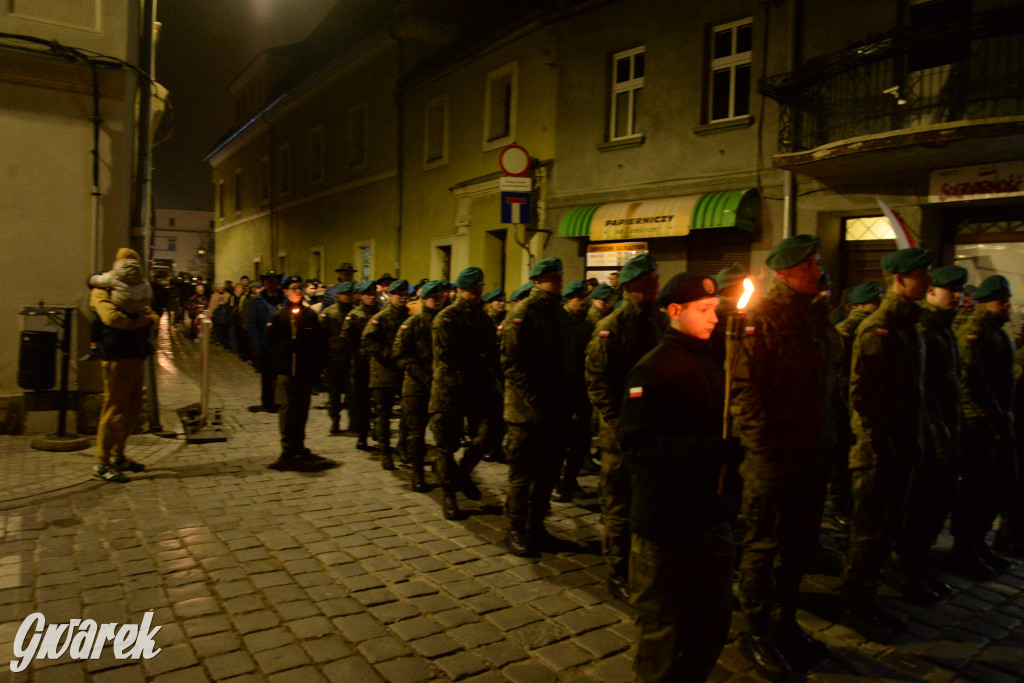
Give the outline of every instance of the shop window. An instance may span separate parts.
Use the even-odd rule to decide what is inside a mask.
[[[753,30],[751,17],[742,20],[713,27],[711,32],[708,113],[708,122],[720,121],[748,116],[750,112],[751,64]]]
[[[612,65],[609,133],[609,141],[614,141],[637,137],[640,133],[637,122],[641,107],[644,83],[645,63],[645,46],[613,54]]]

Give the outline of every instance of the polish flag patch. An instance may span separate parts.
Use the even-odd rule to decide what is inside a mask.
[[[370,322],[375,325],[379,325],[381,323],[377,320],[371,320]]]
[[[629,398],[641,398],[643,395],[643,386],[633,387],[629,388]]]
[[[600,338],[606,338],[610,336],[610,331],[606,330],[602,330],[598,332]]]
[[[409,328],[404,324],[400,326],[400,329],[405,330],[406,330]]]
[[[889,331],[886,329],[882,328],[878,328],[874,331],[877,336],[884,337],[889,335]]]
[[[522,323],[522,319],[517,318],[512,321],[514,324],[521,325]]]
[[[754,335],[756,330],[754,326],[748,326],[744,328],[744,331],[746,335]]]
[[[975,341],[979,338],[977,334],[970,334],[965,337],[969,341]]]

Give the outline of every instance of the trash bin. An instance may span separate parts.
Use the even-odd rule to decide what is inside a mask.
[[[51,331],[22,331],[21,334],[18,375],[18,386],[26,390],[43,391],[52,389],[56,382],[56,354],[58,338],[58,333]]]

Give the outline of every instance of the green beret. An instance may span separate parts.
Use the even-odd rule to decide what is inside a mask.
[[[713,278],[716,282],[719,290],[723,289],[739,283],[749,275],[748,270],[738,263],[734,263],[719,271]]]
[[[479,267],[467,267],[460,272],[454,283],[457,288],[464,289],[468,289],[482,282],[484,278],[484,273]]]
[[[549,273],[562,272],[563,268],[561,260],[556,257],[550,257],[539,260],[530,270],[529,277],[531,281]]]
[[[619,284],[624,285],[636,280],[646,274],[657,270],[657,265],[655,259],[648,254],[641,254],[628,261],[621,270],[619,278]]]
[[[878,282],[870,281],[855,286],[850,292],[848,298],[849,303],[854,305],[865,304],[875,300],[883,295],[884,291],[883,287]]]
[[[504,289],[500,286],[484,294],[482,298],[483,303],[489,303],[497,299],[504,297]]]
[[[578,297],[585,297],[587,294],[587,286],[585,281],[581,280],[574,280],[565,287],[562,293],[562,296],[567,299]]]
[[[423,284],[420,290],[420,297],[423,298],[440,293],[445,293],[448,283],[444,280],[434,280]]]
[[[600,284],[591,292],[591,299],[601,300],[606,302],[614,296],[614,291],[608,284]]]
[[[365,280],[355,285],[354,290],[357,294],[366,294],[375,291],[376,282],[371,280]]]
[[[683,304],[698,300],[717,296],[718,287],[716,281],[711,277],[704,276],[693,273],[685,272],[674,275],[661,290],[658,296],[658,305],[665,306],[672,303]]]
[[[881,261],[882,269],[891,274],[907,274],[930,265],[934,260],[936,253],[916,248],[907,248],[885,254]]]
[[[771,249],[766,260],[766,265],[773,270],[784,270],[798,265],[804,261],[821,246],[819,238],[809,235],[796,235],[784,239]]]
[[[405,279],[399,279],[392,282],[388,287],[387,291],[391,294],[395,294],[408,293],[409,287],[409,282]]]
[[[522,285],[512,293],[510,299],[514,302],[519,301],[527,297],[532,289],[534,283],[528,282]]]
[[[974,300],[981,303],[999,298],[1001,295],[1012,296],[1012,293],[1009,281],[1003,275],[992,275],[984,280],[977,288],[974,294]]]
[[[354,284],[351,282],[344,282],[338,284],[335,289],[336,294],[349,294],[353,293],[354,289]]]
[[[932,284],[937,287],[953,290],[961,290],[966,283],[969,276],[968,270],[960,266],[951,265],[937,268],[931,271]]]

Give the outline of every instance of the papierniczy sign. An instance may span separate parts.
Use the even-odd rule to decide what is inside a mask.
[[[1024,196],[1024,161],[1009,162],[939,170],[931,172],[930,181],[929,202],[940,203],[1020,196]]]
[[[23,621],[17,633],[13,647],[13,654],[17,659],[10,661],[11,672],[23,672],[33,660],[55,660],[66,655],[75,660],[98,660],[107,644],[112,645],[115,659],[151,659],[161,652],[161,648],[157,648],[154,639],[161,626],[151,628],[153,612],[147,612],[143,617],[141,625],[108,623],[100,624],[90,619],[73,619],[67,624],[47,624],[43,614],[38,612],[30,615]]]

